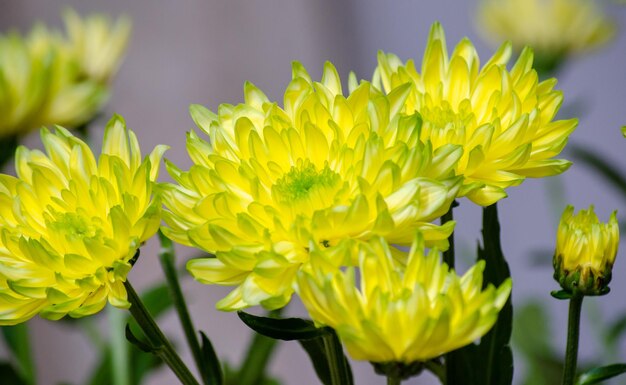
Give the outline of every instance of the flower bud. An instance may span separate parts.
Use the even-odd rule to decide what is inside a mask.
[[[619,236],[619,229],[615,210],[607,223],[601,223],[593,210],[593,206],[574,215],[574,208],[570,205],[565,210],[561,218],[558,228],[556,246],[553,262],[555,271],[554,277],[565,291],[577,295],[602,295],[609,292],[608,285],[611,279],[611,272],[618,248]]]

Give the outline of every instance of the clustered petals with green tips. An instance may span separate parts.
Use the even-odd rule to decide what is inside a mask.
[[[314,82],[302,66],[296,62],[293,67],[293,78],[285,92],[283,108],[271,102],[261,91],[248,82],[244,87],[245,103],[236,106],[220,105],[217,115],[200,106],[192,106],[191,113],[196,123],[210,138],[210,144],[193,132],[188,135],[187,149],[194,163],[189,171],[183,171],[168,162],[168,170],[177,183],[164,185],[166,235],[177,242],[198,247],[216,255],[215,259],[194,259],[187,266],[199,282],[236,286],[232,293],[217,304],[221,310],[233,310],[260,304],[269,309],[283,307],[291,297],[296,272],[308,261],[308,247],[310,242],[332,246],[344,239],[366,239],[379,234],[396,243],[410,244],[416,230],[422,230],[428,244],[445,248],[454,223],[438,226],[430,223],[448,210],[461,185],[461,178],[454,176],[453,169],[462,152],[458,145],[442,146],[433,152],[432,146],[419,140],[421,121],[417,114],[399,114],[410,92],[408,87],[400,87],[386,96],[365,82],[344,96],[338,74],[330,62],[325,65],[321,82]]]
[[[97,161],[87,145],[60,126],[53,132],[42,128],[41,135],[46,153],[21,147],[16,151],[16,177],[0,174],[0,325],[8,325],[24,322],[37,314],[50,319],[58,319],[66,315],[81,317],[96,313],[108,302],[115,306],[125,308],[129,306],[123,284],[140,245],[155,234],[160,224],[160,201],[152,198],[153,185],[158,175],[159,164],[166,147],[160,145],[142,161],[137,139],[132,131],[126,129],[124,121],[119,117],[114,117],[106,127],[101,155]]]
[[[120,18],[114,23],[104,16],[96,15],[81,19],[73,10],[67,10],[64,16],[68,36],[64,36],[57,31],[49,29],[42,25],[37,25],[27,37],[12,33],[0,37],[0,121],[0,138],[16,135],[22,135],[41,126],[56,124],[71,128],[76,128],[92,119],[108,99],[111,78],[115,73],[123,56],[130,34],[130,22],[125,18]]]
[[[511,43],[505,43],[482,68],[474,46],[467,38],[461,40],[449,58],[443,28],[437,22],[432,27],[419,74],[412,59],[405,64],[394,54],[379,53],[378,64],[373,83],[389,94],[410,84],[410,93],[403,106],[403,112],[421,114],[423,121],[420,138],[425,141],[430,140],[435,150],[443,145],[456,144],[463,147],[464,153],[456,167],[456,173],[465,177],[461,194],[483,207],[492,204],[506,196],[505,188],[521,184],[526,177],[544,177],[560,174],[570,166],[570,162],[553,158],[561,152],[577,123],[575,119],[553,121],[563,100],[562,93],[553,89],[556,84],[555,78],[539,82],[536,71],[532,68],[533,56],[531,49],[524,49],[510,71],[506,67],[511,55]]]
[[[555,271],[554,277],[564,290],[572,294],[593,295],[600,295],[608,293],[612,274],[612,269],[617,253],[619,241],[619,227],[615,211],[612,214],[607,224],[600,222],[592,206],[587,210],[582,210],[574,215],[574,207],[570,205],[565,210],[560,221],[557,234],[556,247],[553,262]]]
[[[461,277],[441,261],[440,253],[434,248],[425,254],[423,241],[418,233],[409,253],[394,249],[383,237],[373,237],[367,242],[354,241],[351,252],[358,255],[359,262],[358,275],[360,282],[357,286],[357,270],[351,266],[344,271],[333,265],[335,251],[315,246],[311,253],[310,266],[298,273],[298,293],[313,320],[319,325],[329,326],[335,329],[353,359],[380,363],[393,362],[407,364],[426,361],[468,344],[486,334],[497,320],[498,313],[506,302],[511,290],[510,278],[497,288],[490,284],[483,290],[483,271],[486,264],[482,260]]]

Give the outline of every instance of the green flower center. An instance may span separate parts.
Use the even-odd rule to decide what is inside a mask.
[[[312,163],[306,162],[305,164],[291,167],[290,171],[285,174],[282,178],[278,179],[274,186],[274,191],[277,193],[280,200],[285,203],[294,203],[300,201],[309,196],[312,191],[322,188],[331,188],[337,185],[341,179],[339,175],[326,166],[319,172]]]
[[[421,140],[430,139],[436,147],[445,143],[462,144],[465,142],[465,136],[466,128],[472,117],[472,113],[465,108],[460,108],[459,111],[454,111],[448,103],[442,101],[441,105],[422,107],[420,113],[423,120],[422,135]]]
[[[92,221],[87,218],[86,216],[75,213],[68,212],[66,213],[54,213],[54,220],[49,225],[50,228],[54,230],[65,234],[70,239],[94,238],[97,234],[97,227],[93,225]]]

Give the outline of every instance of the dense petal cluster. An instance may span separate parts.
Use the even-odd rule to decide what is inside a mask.
[[[498,313],[505,304],[511,289],[510,278],[497,288],[490,284],[483,290],[483,279],[484,261],[480,261],[461,277],[441,262],[440,254],[434,249],[425,255],[423,243],[419,235],[407,254],[393,248],[383,238],[374,237],[368,242],[359,242],[355,247],[359,257],[359,269],[349,267],[343,271],[332,264],[332,254],[337,251],[317,247],[312,251],[310,265],[298,274],[298,292],[311,317],[318,324],[334,328],[353,359],[377,362],[400,362],[408,364],[417,361],[425,361],[468,344],[481,337],[490,330],[497,319]],[[357,288],[357,275],[361,281]]]
[[[603,11],[599,3],[585,0],[483,0],[480,7],[479,21],[486,35],[499,43],[506,40],[511,41],[515,50],[519,53],[526,46],[533,47],[538,57],[548,61],[580,52],[604,44],[615,35],[615,24]]]
[[[463,146],[464,153],[456,168],[456,174],[465,176],[465,185],[460,194],[483,206],[491,204],[506,196],[505,188],[520,184],[527,177],[544,177],[558,174],[569,168],[570,162],[552,158],[560,153],[577,123],[575,119],[553,121],[563,100],[561,92],[554,90],[556,79],[539,82],[536,71],[532,69],[533,55],[529,49],[524,50],[510,71],[505,67],[511,55],[510,43],[504,44],[481,69],[475,46],[467,39],[461,40],[449,58],[444,33],[440,24],[435,23],[431,31],[419,74],[412,59],[404,64],[393,54],[379,53],[379,63],[375,76],[375,83],[389,94],[409,83],[411,90],[404,107],[406,113],[419,112],[423,120],[421,140],[430,140],[435,149],[451,143]]]
[[[142,161],[138,142],[133,132],[127,130],[122,119],[116,116],[106,127],[101,155],[97,161],[88,146],[65,129],[58,126],[54,133],[42,128],[41,135],[46,152],[19,147],[16,156],[17,177],[0,174],[0,325],[14,324],[25,321],[38,313],[45,318],[58,319],[68,314],[73,317],[85,316],[99,311],[108,302],[117,307],[129,307],[123,285],[139,246],[156,232],[160,223],[160,202],[152,199],[153,182],[157,179],[158,165],[166,147],[159,146]]]
[[[600,222],[592,206],[587,210],[581,210],[578,214],[574,214],[574,207],[570,205],[565,210],[561,218],[558,228],[554,258],[555,278],[565,290],[586,295],[606,294],[611,279],[612,269],[618,249],[619,239],[619,227],[615,211],[612,214],[607,224]]]
[[[13,33],[0,37],[0,121],[0,138],[20,134],[41,126],[55,124],[75,128],[92,119],[108,98],[109,87],[107,83],[119,64],[129,36],[129,22],[122,18],[113,26],[108,20],[100,16],[82,20],[72,11],[67,11],[66,21],[69,37],[39,25],[26,38]]]
[[[345,97],[335,68],[329,63],[325,64],[322,82],[313,82],[304,68],[296,63],[293,68],[293,78],[285,92],[283,109],[271,101],[258,89],[248,82],[245,86],[245,103],[236,106],[220,105],[217,115],[199,106],[192,106],[191,113],[196,123],[210,138],[210,144],[191,131],[186,146],[194,164],[188,172],[167,163],[168,170],[177,183],[164,186],[163,198],[168,211],[163,214],[169,228],[164,229],[165,234],[176,242],[197,247],[214,254],[216,258],[195,259],[188,264],[189,270],[199,282],[238,286],[217,305],[219,309],[230,310],[261,304],[267,308],[280,308],[289,301],[296,272],[308,259],[308,246],[311,241],[330,246],[345,238],[366,239],[377,233],[398,244],[410,244],[416,228],[423,231],[428,242],[445,248],[454,223],[438,226],[429,223],[447,211],[459,189],[461,180],[453,175],[454,167],[462,152],[459,146],[441,146],[436,151],[419,140],[420,120],[416,114],[404,115],[399,113],[408,95],[409,87],[400,87],[386,96],[365,82]]]

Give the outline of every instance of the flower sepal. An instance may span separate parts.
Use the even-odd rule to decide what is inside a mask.
[[[405,380],[411,377],[421,374],[425,367],[424,363],[419,361],[413,362],[408,364],[403,362],[392,361],[390,362],[370,362],[374,368],[375,372],[378,374],[392,378],[396,378],[401,380]]]
[[[570,299],[574,296],[600,296],[608,294],[611,290],[608,286],[612,277],[612,273],[610,268],[602,272],[598,272],[587,266],[579,266],[576,270],[570,271],[563,268],[560,262],[562,258],[555,255],[554,262],[555,269],[554,278],[561,286],[563,290],[551,293],[554,298],[561,299]]]

